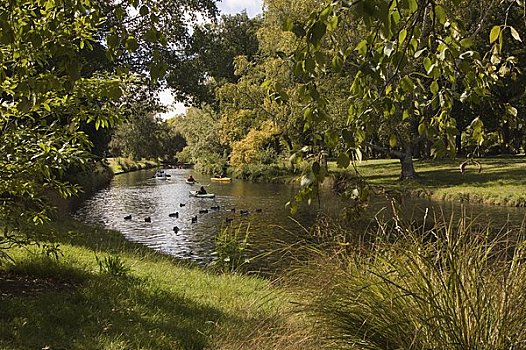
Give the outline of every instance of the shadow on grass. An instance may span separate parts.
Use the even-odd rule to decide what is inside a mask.
[[[483,187],[490,183],[494,182],[503,184],[519,186],[524,185],[524,175],[526,170],[524,158],[498,158],[484,159],[477,159],[481,163],[482,171],[478,173],[478,166],[469,164],[464,173],[459,172],[459,166],[462,160],[415,161],[415,169],[419,178],[413,181],[399,181],[398,176],[400,171],[400,167],[399,163],[387,162],[370,163],[364,165],[364,177],[370,181],[376,183],[401,185],[411,187],[428,186],[431,188],[440,188],[456,186],[478,186]]]
[[[137,278],[129,274],[121,277],[90,272],[81,267],[70,266],[49,258],[35,257],[0,271],[0,348],[21,349],[207,349],[216,324],[233,325],[240,321],[213,307],[192,300],[169,290],[157,287],[154,280]],[[66,220],[42,226],[35,232],[40,240],[60,244],[68,244],[111,254],[132,253],[138,258],[155,255],[162,259],[173,260],[141,245],[127,241],[117,232],[79,224],[72,220]]]
[[[28,297],[18,297],[0,298],[0,348],[21,349],[112,349],[203,349],[208,346],[216,324],[241,322],[232,319],[217,309],[206,305],[201,305],[180,295],[151,286],[149,282],[132,277],[118,277],[104,275],[85,275],[80,287],[72,287],[68,290],[50,291],[35,294]]]

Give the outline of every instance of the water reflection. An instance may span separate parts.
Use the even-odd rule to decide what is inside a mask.
[[[171,176],[166,180],[160,180],[152,177],[155,171],[142,171],[119,175],[115,177],[109,187],[99,192],[82,204],[75,214],[77,218],[87,223],[100,224],[119,231],[127,238],[182,259],[188,259],[199,262],[209,262],[214,248],[215,238],[220,229],[226,225],[227,220],[236,226],[243,222],[249,222],[251,228],[252,240],[262,241],[269,240],[278,232],[282,235],[288,230],[293,232],[303,230],[296,222],[290,219],[285,205],[293,196],[296,189],[289,185],[273,184],[260,184],[237,181],[230,183],[212,183],[207,176],[191,173],[198,182],[193,186],[186,184],[185,180],[192,171],[183,169],[170,169],[166,172]],[[208,192],[216,194],[215,199],[204,199],[189,197],[189,190],[196,189],[200,186],[204,186]],[[315,215],[312,209],[303,208],[297,218],[302,224],[307,225],[313,222]],[[197,216],[197,223],[192,223],[192,216]],[[177,211],[179,217],[169,216]],[[208,209],[208,213],[199,213],[203,209]],[[123,219],[129,215],[133,216],[131,220]],[[145,217],[150,217],[152,222],[146,222]],[[219,210],[211,209],[219,205]]]

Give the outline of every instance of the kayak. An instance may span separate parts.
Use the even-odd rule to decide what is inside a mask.
[[[203,194],[199,194],[198,191],[190,191],[190,196],[191,196],[199,198],[214,198],[215,196],[215,194],[209,193]]]
[[[220,178],[214,177],[209,179],[212,181],[217,182],[231,182],[231,178],[227,177],[222,177]]]

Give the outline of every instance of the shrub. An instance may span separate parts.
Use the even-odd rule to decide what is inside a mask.
[[[114,276],[124,277],[128,275],[130,271],[130,269],[123,261],[119,256],[107,256],[101,259],[96,255],[96,260],[99,266],[99,272],[107,274]]]
[[[246,255],[247,249],[249,245],[248,242],[250,224],[245,225],[242,223],[236,228],[230,225],[222,228],[216,238],[216,244],[215,257],[211,265],[220,271],[225,272],[234,272],[240,269],[243,265],[247,264],[249,260]]]
[[[443,221],[427,229],[415,229],[396,221],[391,225],[379,225],[376,241],[358,245],[349,253],[336,259],[324,259],[324,263],[317,265],[316,283],[311,295],[314,301],[311,305],[314,315],[321,318],[328,334],[343,349],[507,349],[522,348],[526,338],[524,331],[526,324],[526,268],[523,263],[526,256],[525,243],[522,239],[522,233],[504,229],[495,234],[489,229],[475,229],[474,225],[461,218],[458,223]]]

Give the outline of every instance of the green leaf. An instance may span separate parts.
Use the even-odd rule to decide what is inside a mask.
[[[489,38],[490,42],[490,43],[494,43],[499,37],[501,32],[501,30],[500,26],[495,26],[491,29],[490,34]]]
[[[425,124],[424,123],[420,123],[418,127],[418,131],[419,135],[423,136],[426,135],[427,131],[427,128]]]
[[[435,95],[438,93],[439,89],[439,85],[437,81],[435,80],[431,83],[430,88],[430,90],[434,96]]]
[[[306,32],[302,25],[298,24],[299,23],[294,23],[292,30],[292,31],[296,36],[301,38],[305,36],[306,36],[307,33]]]
[[[389,139],[389,144],[391,148],[397,147],[396,146],[398,142],[396,135],[391,135]]]
[[[342,137],[345,143],[349,145],[353,143],[354,141],[353,133],[350,131],[346,129],[342,130]]]
[[[332,66],[335,72],[339,72],[342,70],[343,62],[342,58],[339,55],[335,55],[332,61]]]
[[[408,0],[408,8],[411,13],[416,12],[418,8],[418,5],[416,0]]]
[[[337,27],[339,22],[339,17],[337,16],[332,16],[327,22],[327,29],[328,31],[332,31],[336,30]]]
[[[106,40],[108,47],[113,48],[117,47],[117,46],[119,42],[119,38],[117,36],[113,35],[110,35],[106,37]]]
[[[365,40],[361,40],[357,45],[355,49],[359,54],[364,55],[367,53],[367,41]]]
[[[283,31],[292,31],[293,29],[294,24],[293,20],[289,17],[286,17],[284,21],[283,22],[282,27]]]
[[[144,5],[142,6],[141,7],[139,11],[140,15],[143,16],[143,17],[148,15],[149,13],[150,12],[148,7]]]
[[[114,13],[116,17],[118,20],[122,20],[124,17],[125,16],[125,12],[121,6],[117,6],[114,11]]]
[[[506,110],[507,114],[508,114],[514,117],[517,117],[518,113],[518,110],[514,107],[508,104],[507,106],[506,104]]]
[[[399,32],[398,39],[398,41],[401,45],[404,42],[407,36],[407,31],[405,28],[403,29]]]
[[[337,159],[337,166],[344,169],[348,167],[350,164],[350,160],[349,156],[344,152],[340,152]]]
[[[429,73],[430,69],[432,65],[432,62],[430,58],[429,57],[425,57],[423,63],[426,73],[430,74]]]
[[[411,93],[414,91],[415,85],[412,80],[408,75],[407,75],[403,77],[400,82],[401,86],[404,91],[404,92]]]
[[[143,37],[145,41],[153,43],[157,41],[157,30],[154,28],[150,28],[144,35],[144,37]]]
[[[309,38],[312,44],[318,46],[326,32],[327,27],[326,27],[325,23],[320,22],[316,22],[313,26],[310,32]]]
[[[516,29],[510,26],[509,29],[510,27],[511,34],[514,39],[520,42],[522,42],[522,41],[519,34]]]
[[[139,45],[137,41],[134,37],[129,37],[126,41],[126,47],[130,52],[134,52],[135,51],[139,48]]]
[[[461,40],[460,43],[463,48],[468,48],[472,47],[474,43],[472,39],[468,38],[465,38]]]
[[[434,9],[436,18],[438,19],[439,23],[443,24],[445,23],[447,19],[446,17],[446,13],[444,9],[441,5],[436,5]]]
[[[304,110],[304,119],[308,120],[312,120],[313,118],[313,110],[309,107]]]

